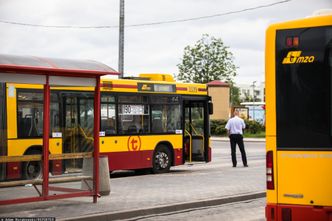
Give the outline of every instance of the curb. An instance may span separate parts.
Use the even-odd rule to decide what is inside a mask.
[[[237,202],[266,197],[266,192],[257,192],[251,194],[231,196],[232,197],[217,198],[215,199],[198,201],[168,205],[155,207],[151,207],[143,209],[130,210],[110,213],[110,212],[103,213],[99,213],[88,215],[83,215],[83,216],[60,219],[59,220],[67,221],[74,220],[86,221],[103,220],[116,220],[127,219],[144,216],[155,214],[161,214],[165,213],[185,210],[189,209],[209,207],[210,206],[215,206],[224,204]]]
[[[266,139],[264,138],[243,138],[244,142],[266,142]],[[229,138],[227,137],[211,137],[210,139],[213,141],[228,141],[229,143]]]

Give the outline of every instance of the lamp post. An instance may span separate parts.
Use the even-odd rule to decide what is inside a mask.
[[[256,81],[253,81],[252,85],[253,89],[253,120],[255,120],[255,87]]]
[[[124,12],[125,4],[125,0],[120,0],[120,5],[119,22],[119,51],[118,66],[118,70],[120,74],[119,77],[122,78],[123,78],[124,70],[124,22],[125,16]]]

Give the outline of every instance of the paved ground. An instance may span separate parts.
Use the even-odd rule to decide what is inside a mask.
[[[184,210],[159,214],[154,214],[143,216],[135,217],[130,219],[126,219],[126,221],[170,221],[168,220],[177,221],[200,221],[204,220],[213,221],[264,221],[265,219],[264,206],[265,208],[265,197],[256,199],[213,206],[198,208]]]
[[[59,219],[67,219],[109,214],[113,214],[113,218],[117,217],[116,214],[123,214],[129,211],[150,211],[165,207],[175,210],[183,205],[194,205],[195,202],[224,202],[217,200],[240,196],[265,192],[265,142],[246,142],[246,147],[248,158],[249,167],[245,168],[241,166],[234,168],[231,167],[229,142],[217,140],[212,142],[213,152],[213,162],[206,164],[184,165],[172,168],[171,172],[167,174],[155,175],[150,174],[137,176],[129,172],[118,173],[117,176],[111,179],[111,195],[99,199],[97,204],[91,203],[92,199],[87,197],[44,202],[14,205],[4,206],[0,207],[0,217],[55,217]],[[24,195],[29,188],[29,193],[33,193],[33,187],[22,187],[15,189],[15,195]],[[0,189],[0,198],[7,197],[14,190]],[[64,186],[73,187],[79,187],[81,183],[68,183]],[[240,155],[238,165],[241,165]]]

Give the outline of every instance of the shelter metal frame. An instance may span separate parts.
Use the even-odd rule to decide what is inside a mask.
[[[0,205],[4,205],[31,202],[77,197],[86,196],[92,196],[95,204],[99,195],[99,140],[100,118],[100,80],[102,75],[118,75],[118,72],[107,66],[97,62],[91,61],[85,61],[58,59],[42,58],[38,57],[24,56],[0,55],[0,82],[11,83],[43,84],[43,93],[44,97],[43,108],[44,113],[43,118],[43,149],[42,156],[35,155],[25,156],[21,156],[23,162],[25,157],[34,157],[42,160],[43,172],[43,179],[34,180],[32,183],[40,196],[0,200]],[[49,184],[52,183],[64,182],[67,178],[49,178],[49,160],[60,156],[49,156],[50,104],[50,86],[94,86],[94,148],[92,154],[83,154],[83,157],[88,157],[92,155],[93,159],[93,175],[92,180],[93,184],[93,188],[86,190],[81,190],[59,187],[50,187]],[[10,181],[5,182],[8,188],[18,183],[24,184],[24,181]],[[63,194],[49,195],[49,190],[67,192]],[[1,163],[17,161],[19,157],[14,157],[12,160],[0,159]],[[81,176],[70,180],[73,181],[80,180],[84,181],[90,177]],[[41,193],[36,186],[42,184]],[[31,184],[31,181],[26,182]]]

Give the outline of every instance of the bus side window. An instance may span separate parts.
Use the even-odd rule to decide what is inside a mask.
[[[106,136],[107,135],[111,135],[116,133],[114,120],[112,119],[105,119],[107,120],[102,120],[102,131],[105,131]]]
[[[180,107],[179,105],[163,104],[153,104],[155,105],[151,105],[152,111],[152,132],[155,133],[175,133],[177,129],[182,129],[178,126],[181,125],[181,116]]]
[[[19,127],[18,133],[18,137],[27,137],[29,136],[29,132],[32,125],[31,121],[31,117],[30,119],[26,117],[24,117],[23,118],[22,113],[20,110],[17,115],[18,115],[18,129]]]
[[[160,119],[154,119],[152,122],[152,130],[154,133],[163,132],[162,125],[162,123]]]
[[[130,134],[134,134],[137,133],[137,127],[134,125],[130,125],[128,128],[127,132]]]
[[[145,104],[119,104],[118,108],[119,116],[118,122],[119,124],[119,134],[136,134],[149,133],[149,121],[150,117],[149,112],[149,106]]]
[[[114,96],[104,95],[102,97],[101,112],[101,131],[104,131],[106,136],[116,134],[116,120],[115,103],[112,103],[115,101]]]
[[[17,123],[18,129],[18,137],[20,138],[35,137],[39,137],[43,135],[43,96],[42,91],[38,90],[33,90],[35,91],[29,90],[30,91],[22,90],[18,90],[17,109],[18,125]]]

